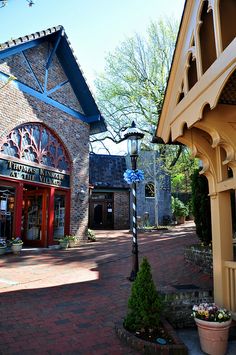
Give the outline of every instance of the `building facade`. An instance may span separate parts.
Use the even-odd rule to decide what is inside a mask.
[[[90,200],[90,220],[89,224],[91,228],[113,229],[126,229],[131,227],[132,216],[129,214],[133,211],[131,207],[132,201],[130,194],[130,187],[124,180],[123,174],[127,168],[130,168],[130,156],[103,155],[97,154],[90,154],[90,183],[91,187]],[[145,180],[137,184],[137,213],[139,217],[139,227],[159,225],[166,224],[171,218],[171,208],[170,177],[162,171],[159,164],[157,152],[147,151],[141,151],[138,167],[144,171]]]
[[[1,126],[0,135],[0,237],[8,239],[18,236],[22,238],[25,244],[40,247],[46,247],[57,243],[58,239],[66,234],[73,234],[83,239],[88,222],[88,198],[89,148],[88,143],[90,134],[98,133],[106,129],[104,121],[86,83],[63,28],[59,26],[5,43],[0,46],[0,122]]]
[[[190,147],[194,156],[201,159],[203,167],[201,173],[207,177],[211,202],[212,243],[213,261],[214,293],[215,302],[230,309],[236,320],[236,261],[234,255],[234,237],[235,214],[231,201],[235,200],[236,180],[236,85],[236,0],[187,0],[185,6],[171,69],[163,107],[156,133],[156,137],[161,137],[165,143],[174,142],[180,142]]]
[[[139,223],[140,227],[160,225],[165,225],[171,222],[171,186],[170,177],[161,167],[161,163],[157,151],[141,151],[138,161],[138,168],[144,171],[144,181],[137,184],[137,214],[139,217]],[[130,157],[126,156],[127,167],[131,168]]]
[[[126,161],[124,156],[90,154],[90,199],[89,226],[93,229],[129,229],[130,225],[130,198],[129,185],[126,184],[123,178],[123,174],[126,169]]]

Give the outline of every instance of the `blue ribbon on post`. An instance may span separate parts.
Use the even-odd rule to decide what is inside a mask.
[[[134,170],[130,169],[128,169],[124,172],[123,177],[124,175],[124,180],[129,184],[140,182],[144,180],[144,173],[143,171],[138,169]]]

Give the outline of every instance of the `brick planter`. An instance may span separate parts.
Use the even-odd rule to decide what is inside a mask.
[[[123,324],[120,322],[115,325],[115,329],[116,333],[120,340],[124,342],[128,345],[134,349],[139,351],[144,354],[149,354],[172,355],[183,355],[188,354],[188,349],[182,341],[177,337],[176,333],[170,324],[166,321],[162,321],[162,324],[166,331],[173,340],[174,344],[166,345],[161,345],[149,342],[136,337],[136,336],[124,329]]]
[[[211,249],[206,247],[202,247],[201,245],[193,245],[186,248],[185,247],[184,256],[186,261],[196,265],[205,273],[209,275],[212,275],[212,268],[213,268],[212,264],[213,262]]]

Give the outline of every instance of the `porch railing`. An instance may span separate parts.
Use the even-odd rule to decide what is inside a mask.
[[[235,318],[236,314],[236,262],[232,261],[225,261],[226,278],[226,282],[227,302],[227,306],[232,313],[233,314],[233,318]]]

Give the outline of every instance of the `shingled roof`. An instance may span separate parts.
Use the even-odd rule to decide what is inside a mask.
[[[82,108],[87,118],[87,123],[89,123],[91,128],[91,134],[93,134],[106,131],[106,124],[97,106],[93,96],[85,79],[79,64],[63,27],[60,25],[55,27],[54,27],[8,41],[4,43],[0,44],[0,59],[3,59],[27,49],[35,47],[40,44],[47,41],[51,43],[55,47],[55,51],[60,62],[66,74]]]
[[[90,184],[96,188],[119,189],[129,188],[129,185],[124,181],[123,174],[126,169],[126,164],[125,157],[123,156],[110,155],[90,154],[89,169],[89,174]]]

